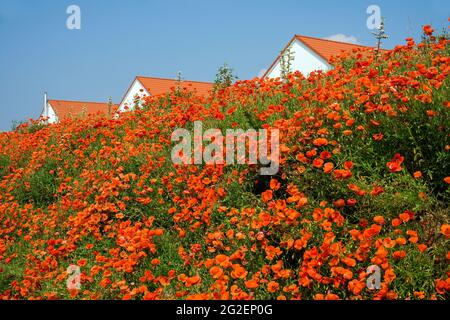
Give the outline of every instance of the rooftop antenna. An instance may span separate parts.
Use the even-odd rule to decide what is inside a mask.
[[[108,99],[108,115],[110,116],[112,113],[112,109],[113,103],[111,95]]]
[[[384,24],[384,16],[381,20],[380,26],[378,27],[377,31],[372,32],[372,33],[375,37],[377,39],[377,43],[376,52],[375,50],[376,58],[379,54],[379,52],[381,48],[382,40],[385,39],[389,38],[389,36],[385,33]]]
[[[178,71],[176,76],[176,80],[180,82],[182,81],[182,72],[180,71]]]
[[[182,73],[183,72],[179,71],[178,70],[176,78],[177,84],[176,89],[176,93],[179,94],[181,93],[182,83]]]

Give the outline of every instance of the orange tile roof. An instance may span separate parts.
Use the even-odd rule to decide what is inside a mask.
[[[295,35],[288,43],[283,49],[281,53],[275,60],[267,70],[263,77],[266,77],[269,72],[270,72],[286,49],[296,40],[300,41],[308,47],[314,52],[321,57],[330,64],[331,57],[340,55],[342,52],[346,52],[351,51],[355,49],[375,49],[372,47],[366,46],[348,43],[331,40],[323,39],[300,35]]]
[[[329,62],[332,56],[337,56],[343,52],[350,51],[354,49],[373,49],[373,47],[335,41],[333,40],[322,39],[299,35],[295,35],[295,38],[299,40],[305,44],[311,49],[324,59]]]
[[[48,100],[48,102],[55,112],[57,116],[60,121],[68,118],[83,115],[95,114],[99,113],[104,114],[109,114],[109,103],[89,102],[74,101],[60,100]],[[117,110],[118,106],[117,104],[114,104],[111,109],[111,113],[113,113]]]
[[[152,77],[148,77],[138,76],[137,78],[142,84],[147,91],[152,95],[159,95],[167,93],[177,86],[177,80],[173,79],[158,78]],[[208,95],[213,88],[214,83],[194,81],[184,80],[180,83],[182,83],[182,87],[196,92],[201,95]]]

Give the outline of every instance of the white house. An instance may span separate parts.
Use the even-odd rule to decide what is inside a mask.
[[[58,118],[53,108],[50,104],[47,97],[47,92],[45,92],[44,95],[44,104],[43,109],[41,113],[40,117],[44,119],[46,123],[54,123],[58,122]]]
[[[46,123],[56,123],[67,118],[78,117],[97,114],[113,114],[117,111],[118,105],[116,104],[97,102],[67,101],[69,100],[47,100],[47,92],[44,95],[44,106],[41,114],[41,118],[43,118]]]
[[[147,96],[153,96],[165,94],[176,88],[180,83],[178,80],[152,77],[137,76],[133,81],[128,89],[119,105],[118,110],[120,112],[131,110],[135,108],[137,98],[144,98]],[[196,81],[182,80],[181,83],[182,88],[190,91],[194,91],[198,94],[207,96],[213,88],[214,83]]]
[[[346,51],[355,51],[363,49],[373,48],[365,46],[311,37],[300,35],[295,35],[288,43],[262,77],[276,78],[281,76],[281,58],[287,51],[289,48],[292,55],[291,66],[291,71],[299,71],[306,76],[313,71],[319,71],[317,70],[327,71],[333,68],[330,59],[332,56],[336,56]]]

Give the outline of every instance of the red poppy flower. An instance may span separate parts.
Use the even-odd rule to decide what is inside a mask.
[[[404,159],[401,155],[397,153],[390,162],[387,163],[387,166],[391,173],[398,172],[402,170],[401,164],[403,163]]]

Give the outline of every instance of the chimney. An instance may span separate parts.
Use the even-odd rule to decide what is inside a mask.
[[[44,104],[43,115],[44,117],[48,117],[48,107],[47,92],[44,92]]]

